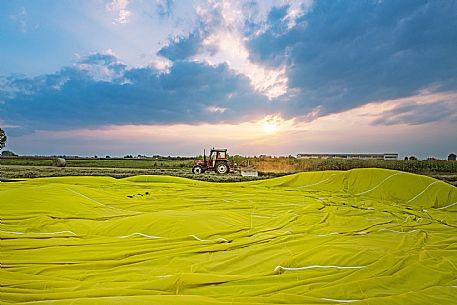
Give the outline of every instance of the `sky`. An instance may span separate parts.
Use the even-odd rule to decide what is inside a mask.
[[[299,153],[376,153],[393,152],[409,156],[446,158],[449,153],[457,151],[457,1],[386,0],[334,1],[254,0],[238,1],[192,0],[184,1],[160,0],[0,0],[0,125],[8,136],[7,149],[22,155],[41,155],[122,156],[126,154],[192,156],[214,146],[228,149],[231,155],[295,155]]]

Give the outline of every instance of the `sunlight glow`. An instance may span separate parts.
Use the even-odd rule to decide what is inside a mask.
[[[284,120],[279,116],[275,116],[269,115],[264,117],[264,119],[258,122],[261,127],[262,125],[262,129],[264,133],[271,134],[276,134],[282,126],[284,122]]]
[[[264,132],[270,134],[274,133],[278,130],[278,126],[275,124],[277,123],[265,122],[263,126],[263,128]]]
[[[305,152],[352,151],[356,147],[372,147],[372,151],[396,150],[410,154],[409,146],[403,139],[408,138],[417,150],[424,151],[424,155],[440,154],[423,142],[424,136],[436,140],[437,146],[442,139],[442,130],[455,130],[454,121],[435,122],[432,129],[429,124],[417,125],[402,124],[382,125],[372,125],[373,121],[387,114],[393,109],[412,103],[433,105],[439,101],[446,101],[456,114],[457,106],[454,102],[457,98],[457,92],[431,93],[424,92],[408,97],[370,103],[342,112],[319,116],[311,120],[307,117],[291,119],[284,118],[279,114],[267,115],[255,121],[246,121],[233,124],[228,123],[129,125],[106,125],[101,127],[50,131],[41,130],[11,138],[9,144],[17,151],[27,152],[32,146],[35,154],[45,154],[51,150],[54,154],[78,154],[86,156],[103,155],[109,152],[115,156],[130,154],[190,155],[201,154],[202,148],[215,147],[227,147],[232,155],[239,154],[254,155],[267,154],[283,156]],[[13,124],[7,125],[0,120],[0,127],[11,128],[21,128]],[[222,111],[222,106],[214,105],[207,111]],[[78,139],[78,147],[74,147],[74,139]]]

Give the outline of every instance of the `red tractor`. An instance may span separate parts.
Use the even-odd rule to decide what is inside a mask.
[[[227,149],[218,149],[212,148],[209,155],[208,160],[206,159],[205,150],[204,151],[203,160],[194,160],[194,166],[192,169],[192,174],[198,174],[203,173],[206,171],[214,171],[219,174],[225,174],[229,173],[230,168],[229,167],[229,163],[228,158]]]

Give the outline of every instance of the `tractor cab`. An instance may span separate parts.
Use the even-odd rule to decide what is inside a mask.
[[[198,174],[203,173],[207,171],[214,171],[220,174],[227,174],[229,171],[229,165],[228,158],[227,149],[218,149],[212,148],[208,157],[207,161],[205,151],[204,149],[203,160],[194,160],[194,166],[192,170],[193,174]]]
[[[208,162],[212,167],[214,167],[216,162],[219,161],[226,161],[227,159],[227,149],[215,149],[213,148],[210,153],[209,159]]]

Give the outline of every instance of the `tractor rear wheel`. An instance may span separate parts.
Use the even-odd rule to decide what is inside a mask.
[[[203,170],[201,166],[196,165],[196,167],[195,165],[192,169],[192,173],[195,174],[199,174],[203,173]]]
[[[229,170],[229,168],[227,164],[225,163],[218,163],[216,166],[216,172],[219,174],[227,174]]]

